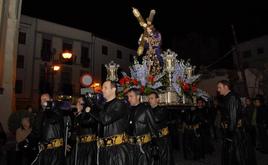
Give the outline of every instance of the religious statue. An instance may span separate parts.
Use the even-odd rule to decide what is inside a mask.
[[[106,80],[114,81],[118,81],[118,78],[117,71],[119,67],[120,66],[113,61],[111,61],[108,65],[106,64],[105,66],[107,70],[107,76]]]
[[[149,17],[148,17],[146,22],[145,22],[140,13],[136,8],[133,8],[133,13],[139,22],[140,26],[144,29],[144,31],[139,40],[139,47],[137,51],[138,56],[143,56],[143,61],[144,59],[147,63],[149,69],[150,75],[154,76],[158,74],[162,71],[163,64],[163,60],[161,56],[161,36],[160,32],[157,31],[152,23],[155,14],[155,10],[151,10]]]

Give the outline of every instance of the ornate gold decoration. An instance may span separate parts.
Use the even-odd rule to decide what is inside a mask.
[[[107,76],[106,80],[117,81],[118,81],[118,78],[117,71],[119,67],[119,65],[115,63],[113,62],[115,61],[111,61],[108,65],[106,64],[105,66],[107,70]]]

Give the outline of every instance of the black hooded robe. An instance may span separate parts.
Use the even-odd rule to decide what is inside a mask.
[[[86,136],[96,136],[97,130],[97,121],[93,118],[87,113],[86,112],[82,112],[82,113],[76,116],[74,120],[74,130],[73,135],[74,133],[77,138],[78,142],[77,143],[77,149],[75,144],[74,149],[73,147],[71,157],[71,161],[70,165],[74,165],[75,163],[75,159],[76,153],[77,151],[77,157],[76,164],[79,165],[96,165],[97,161],[96,162],[97,154],[96,156],[97,151],[97,147],[96,140],[89,142],[84,143],[81,141],[81,137]]]
[[[99,113],[92,113],[90,111],[90,115],[96,119],[99,123],[98,127],[98,136],[101,138],[105,138],[117,135],[126,133],[128,126],[128,115],[129,113],[127,105],[122,101],[119,100],[115,98],[115,99],[105,103],[103,108],[101,109]],[[128,144],[124,143],[122,144],[112,146],[100,147],[99,152],[99,161],[98,159],[100,165],[129,165],[130,161],[129,150]]]
[[[255,151],[252,145],[251,140],[250,134],[246,131],[245,127],[243,124],[244,117],[242,115],[242,108],[240,98],[233,93],[234,92],[230,92],[225,96],[223,97],[222,112],[222,123],[224,132],[223,133],[222,159],[222,165],[255,165],[256,163]],[[242,125],[238,124],[241,123]]]
[[[173,164],[173,160],[171,147],[171,143],[170,139],[169,134],[168,135],[160,137],[156,139],[156,145],[160,148],[158,149],[159,151],[158,156],[156,162],[155,160],[155,165],[161,165],[166,164],[164,165],[169,165]],[[163,107],[158,106],[154,108],[152,108],[152,111],[155,123],[157,124],[157,129],[160,130],[164,128],[168,127],[169,117],[169,115],[168,110]]]
[[[32,132],[29,136],[30,139],[37,140],[41,145],[45,146],[45,149],[42,150],[39,155],[34,164],[35,165],[61,165],[65,164],[64,153],[64,146],[59,147],[50,149],[47,149],[46,147],[51,141],[55,139],[64,139],[64,125],[63,116],[59,110],[53,109],[55,110],[46,110],[42,112],[40,112],[38,119],[35,124],[33,128]]]

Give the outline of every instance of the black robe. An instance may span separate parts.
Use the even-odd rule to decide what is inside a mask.
[[[149,106],[146,106],[146,105],[142,103],[136,106],[132,106],[131,109],[129,120],[130,126],[128,132],[129,135],[135,137],[147,134],[149,134],[154,137],[158,136],[157,135],[157,130],[156,132],[157,127],[154,121],[154,119],[151,111]],[[152,164],[153,160],[152,157],[151,142],[146,143],[141,146],[137,144],[131,145],[131,149],[132,165],[147,165]],[[141,153],[143,149],[144,153]]]
[[[197,108],[198,115],[201,121],[200,126],[200,132],[202,140],[202,148],[204,148],[204,154],[212,154],[213,150],[214,152],[214,147],[212,143],[212,139],[210,129],[214,125],[213,118],[213,111],[207,107],[203,107],[205,108]]]
[[[258,136],[258,140],[260,144],[260,145],[258,149],[262,152],[267,154],[268,152],[268,130],[268,114],[267,107],[263,106],[256,108],[256,118],[257,128]]]
[[[173,159],[172,155],[170,138],[169,133],[168,135],[158,138],[156,138],[156,144],[158,148],[158,154],[154,162],[156,162],[153,164],[160,165],[169,165],[173,164]],[[157,129],[160,130],[160,129],[168,127],[169,119],[169,115],[168,110],[163,107],[162,107],[156,106],[158,107],[152,108],[152,111],[155,123],[157,124]]]
[[[33,128],[32,132],[29,136],[30,140],[37,141],[41,144],[45,146],[51,142],[51,140],[56,139],[64,139],[64,125],[63,116],[59,110],[53,109],[55,110],[48,110],[40,112]],[[61,165],[65,163],[64,154],[64,149],[63,147],[64,146],[52,149],[45,149],[41,151],[37,160],[36,162],[35,160],[35,165]]]
[[[115,98],[115,99],[105,103],[103,108],[101,109],[99,113],[96,113],[90,112],[90,115],[96,119],[99,123],[98,128],[98,136],[101,138],[109,137],[115,135],[126,133],[128,126],[128,115],[129,113],[127,105],[121,101]],[[128,165],[130,161],[128,144],[119,144],[121,145],[117,145],[108,147],[101,147],[99,150],[99,164],[102,165]]]
[[[225,125],[223,129],[223,135],[222,158],[222,165],[256,165],[255,151],[253,148],[250,135],[246,131],[244,124],[244,118],[242,114],[242,108],[240,98],[236,96],[232,91],[225,96],[223,97],[222,108],[221,106],[222,114],[222,124],[226,124]],[[242,125],[243,126],[238,126],[239,121],[241,121]]]
[[[196,109],[191,111],[186,112],[184,122],[183,142],[183,148],[184,158],[188,160],[198,160],[202,158],[204,158],[204,154],[203,141],[203,136],[201,128],[200,129],[202,122],[202,114],[200,110]],[[197,125],[199,125],[199,127],[197,128],[192,128]]]
[[[80,143],[76,142],[74,142],[78,144],[74,145],[73,145],[70,165],[74,165],[75,163],[75,157],[77,151],[77,157],[76,164],[79,165],[96,165],[97,161],[96,160],[97,156],[96,155],[97,151],[96,140],[92,142],[84,143]],[[74,122],[74,128],[72,132],[73,135],[78,138],[84,135],[96,135],[97,131],[97,121],[91,117],[88,113],[84,112],[81,113],[75,117]]]

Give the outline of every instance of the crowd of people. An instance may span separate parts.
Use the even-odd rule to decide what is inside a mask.
[[[200,97],[197,101],[197,106],[186,109],[184,108],[172,110],[168,107],[159,105],[159,96],[157,92],[151,92],[148,96],[148,103],[140,103],[141,94],[139,89],[133,88],[129,89],[126,94],[126,100],[120,100],[116,98],[117,88],[116,83],[112,81],[107,81],[102,84],[102,93],[103,99],[98,99],[82,96],[77,99],[75,110],[68,104],[61,102],[52,101],[50,94],[42,94],[40,99],[41,103],[40,110],[33,116],[32,111],[21,117],[21,122],[15,132],[16,138],[17,164],[28,165],[137,165],[175,165],[173,150],[177,149],[176,145],[181,145],[183,155],[186,160],[199,160],[204,158],[208,154],[212,154],[215,150],[213,142],[217,140],[222,142],[222,157],[220,165],[256,165],[255,149],[268,154],[268,144],[267,140],[268,132],[268,111],[263,97],[259,95],[252,99],[247,97],[244,102],[231,90],[231,85],[228,81],[224,80],[217,83],[219,96],[212,101],[207,102]],[[6,135],[0,125],[0,161],[2,161],[4,153],[2,148],[6,142]],[[181,134],[181,139],[176,136],[178,132]]]

